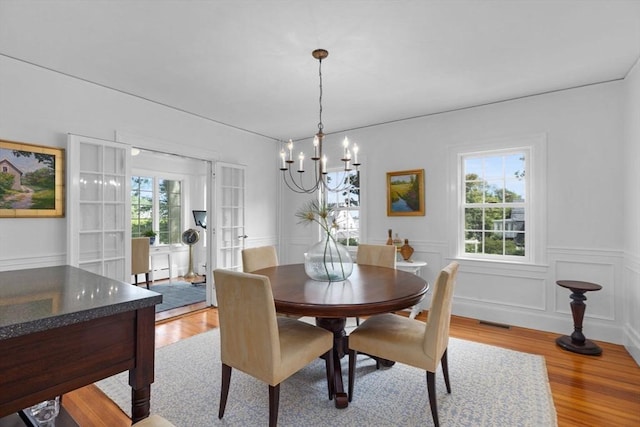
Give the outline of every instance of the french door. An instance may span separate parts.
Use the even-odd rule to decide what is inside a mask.
[[[130,252],[129,169],[130,150],[129,146],[110,141],[69,134],[67,152],[68,160],[67,191],[67,263],[91,272],[117,280],[130,282]]]
[[[216,189],[216,246],[217,252],[216,261],[216,267],[240,271],[242,267],[241,254],[246,237],[245,232],[245,167],[240,165],[217,162],[215,175]]]

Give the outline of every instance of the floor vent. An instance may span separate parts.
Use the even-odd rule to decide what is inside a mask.
[[[489,326],[505,329],[510,329],[511,327],[510,325],[498,323],[487,321],[480,320],[479,323],[479,324]]]

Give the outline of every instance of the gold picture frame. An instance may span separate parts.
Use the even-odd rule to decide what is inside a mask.
[[[404,171],[387,172],[387,216],[425,216],[424,179],[424,168]]]
[[[43,146],[13,141],[0,140],[0,218],[31,218],[64,217],[64,149]]]

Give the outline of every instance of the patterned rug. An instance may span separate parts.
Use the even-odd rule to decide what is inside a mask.
[[[150,285],[150,290],[163,294],[163,302],[156,306],[156,313],[204,301],[206,299],[204,283],[195,285],[188,282],[178,281],[174,281],[171,283]]]
[[[543,357],[452,338],[449,345],[449,365],[452,393],[447,395],[441,370],[436,373],[438,407],[441,426],[558,426]],[[428,402],[424,372],[401,364],[386,369],[376,370],[374,361],[365,356],[358,356],[354,397],[347,409],[336,409],[333,401],[328,401],[324,361],[319,359],[282,383],[280,395],[279,426],[400,426],[433,425]],[[217,418],[220,388],[219,330],[215,329],[156,350],[156,380],[151,389],[151,412],[161,415],[179,427],[223,425],[232,426],[266,425],[268,420],[268,386],[237,370],[233,371],[227,407],[222,421]],[[128,373],[124,372],[96,384],[129,415],[131,392],[128,384]],[[342,362],[346,387],[347,363],[346,356]]]

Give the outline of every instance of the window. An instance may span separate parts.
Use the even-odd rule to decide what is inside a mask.
[[[527,257],[527,239],[525,226],[527,215],[526,188],[526,172],[527,154],[524,150],[513,152],[500,152],[463,155],[462,162],[464,189],[463,207],[464,217],[464,254],[517,257]]]
[[[341,191],[327,191],[327,198],[328,207],[336,213],[336,221],[339,227],[336,233],[337,240],[346,246],[351,247],[359,245],[360,236],[360,176],[359,172],[354,170],[347,172],[343,170],[329,171],[327,175],[329,186],[338,187],[338,183],[348,185],[348,187]]]
[[[470,259],[522,263],[543,263],[545,259],[546,235],[546,135],[541,134],[480,142],[467,145],[451,146],[449,150],[449,158],[454,167],[450,168],[449,180],[451,187],[456,189],[456,197],[450,198],[450,230],[449,234],[453,256]]]
[[[182,218],[182,183],[178,180],[172,180],[155,177],[131,176],[131,217],[132,237],[144,236],[146,232],[157,231],[159,244],[176,244],[181,242]]]

